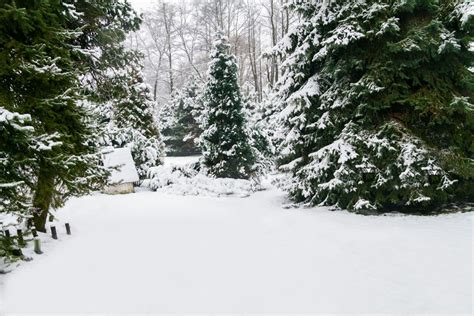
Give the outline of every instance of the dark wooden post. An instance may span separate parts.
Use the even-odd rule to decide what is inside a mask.
[[[10,238],[10,232],[8,226],[4,231],[5,236],[6,238]]]
[[[18,244],[20,247],[24,247],[25,245],[25,241],[24,241],[22,229],[17,229],[17,234]]]
[[[71,231],[70,224],[69,223],[65,223],[65,224],[67,235],[71,235]]]
[[[56,240],[57,238],[58,240],[56,228],[55,226],[52,226],[50,227],[51,229],[52,238]]]

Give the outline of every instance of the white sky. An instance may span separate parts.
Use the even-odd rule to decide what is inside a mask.
[[[142,9],[147,7],[151,5],[154,1],[152,0],[128,0],[132,5],[135,9],[141,11]]]
[[[154,0],[128,0],[136,10],[141,11],[145,8],[149,7],[156,1]],[[173,2],[177,3],[183,1],[181,0],[169,0],[166,2]]]

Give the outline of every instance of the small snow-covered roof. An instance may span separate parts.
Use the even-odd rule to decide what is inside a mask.
[[[105,151],[104,158],[104,166],[108,168],[111,167],[120,167],[116,170],[111,170],[111,175],[109,181],[114,184],[119,183],[124,183],[135,182],[139,180],[138,173],[129,148],[110,148]]]

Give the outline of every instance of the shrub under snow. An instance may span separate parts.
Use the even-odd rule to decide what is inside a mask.
[[[221,196],[230,196],[245,197],[260,189],[259,183],[254,180],[250,180],[226,178],[217,178],[211,177],[197,170],[196,163],[184,166],[180,166],[172,165],[173,166],[162,165],[150,168],[147,179],[143,181],[142,186],[157,191],[171,193],[181,195],[196,195],[220,197]]]

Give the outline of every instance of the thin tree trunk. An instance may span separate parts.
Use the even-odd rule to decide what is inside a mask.
[[[46,232],[45,226],[49,212],[49,209],[52,202],[53,197],[54,185],[54,176],[48,167],[42,166],[40,168],[36,190],[33,201],[33,207],[37,210],[34,214],[33,218],[33,222],[35,226],[37,231]]]
[[[262,62],[262,58],[260,58],[258,59],[259,67],[259,89],[260,87],[259,94],[259,102],[262,102],[263,98],[263,77]],[[261,54],[262,50],[261,30],[261,25],[260,24],[258,33],[259,35],[258,43],[259,45],[259,55]]]
[[[257,92],[258,101],[260,101],[260,90],[258,76],[256,56],[256,43],[255,26],[255,22],[253,13],[249,8],[248,17],[248,49],[250,66],[253,78],[255,90],[256,94]]]
[[[171,35],[172,21],[171,22],[172,17],[172,13],[169,9],[168,11],[165,3],[163,3],[163,17],[165,30],[166,34],[167,44],[167,48],[168,52],[167,52],[169,71],[169,84],[170,94],[172,94],[174,90],[173,66],[172,51]]]
[[[156,101],[157,99],[157,95],[158,81],[158,73],[155,77],[153,91],[153,101],[157,102]]]
[[[277,45],[278,39],[277,28],[275,24],[274,18],[275,18],[274,0],[270,0],[270,19],[271,25],[272,39],[272,43],[273,47]],[[277,82],[279,78],[278,67],[277,61],[275,56],[272,56],[271,83],[272,86]]]

